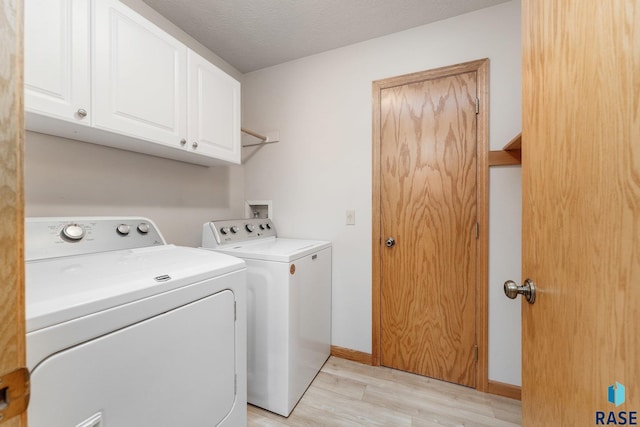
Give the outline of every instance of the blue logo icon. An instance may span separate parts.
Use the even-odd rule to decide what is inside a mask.
[[[625,402],[625,388],[623,385],[616,381],[615,385],[608,386],[608,401],[613,404],[617,407]]]

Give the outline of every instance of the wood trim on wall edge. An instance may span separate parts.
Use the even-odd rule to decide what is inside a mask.
[[[373,365],[372,360],[372,355],[368,353],[361,352],[359,351],[332,345],[331,348],[331,355],[340,358],[364,364],[369,365]]]
[[[25,294],[24,245],[24,160],[24,75],[23,58],[24,44],[23,27],[24,17],[23,0],[5,0],[0,11],[0,26],[4,27],[0,34],[0,42],[3,47],[3,58],[6,62],[0,77],[0,155],[0,185],[3,196],[0,200],[0,210],[3,214],[0,226],[0,248],[4,256],[0,260],[1,271],[0,276],[2,302],[0,306],[0,340],[2,344],[0,352],[0,375],[4,375],[26,366]],[[7,416],[2,422],[5,427],[27,427],[27,411],[12,416]]]
[[[521,387],[496,381],[489,380],[487,392],[491,394],[497,395],[517,400],[521,400]]]

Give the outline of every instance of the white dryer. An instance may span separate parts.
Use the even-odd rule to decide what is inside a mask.
[[[248,402],[287,417],[291,412],[330,355],[331,333],[331,242],[324,241],[278,238],[272,222],[268,219],[245,219],[207,222],[203,227],[203,247],[242,258],[247,264]]]
[[[31,399],[28,411],[29,425],[33,427],[183,426],[246,426],[246,311],[245,265],[243,261],[223,254],[166,244],[157,227],[148,218],[28,218],[26,222],[26,273],[27,361],[31,376]]]

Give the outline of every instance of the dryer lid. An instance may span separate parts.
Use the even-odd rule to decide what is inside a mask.
[[[43,328],[172,290],[190,285],[244,268],[244,261],[223,254],[191,248],[165,245],[153,247],[124,250],[26,262],[26,321],[27,332]]]

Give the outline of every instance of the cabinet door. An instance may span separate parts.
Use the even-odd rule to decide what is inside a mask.
[[[90,8],[89,2],[82,0],[26,0],[24,4],[25,8],[25,38],[24,42],[25,68],[25,109],[30,113],[36,113],[82,124],[90,125],[90,34],[89,30]]]
[[[240,83],[236,80],[194,52],[189,49],[188,54],[188,70],[189,74],[188,85],[189,94],[188,98],[189,136],[188,149],[200,154],[239,164],[241,160],[240,119]]]
[[[94,81],[93,92],[94,126],[123,134],[172,146],[179,146],[181,139],[186,138],[186,47],[149,21],[116,0],[94,0],[93,5],[94,9],[93,44],[93,73]]]

